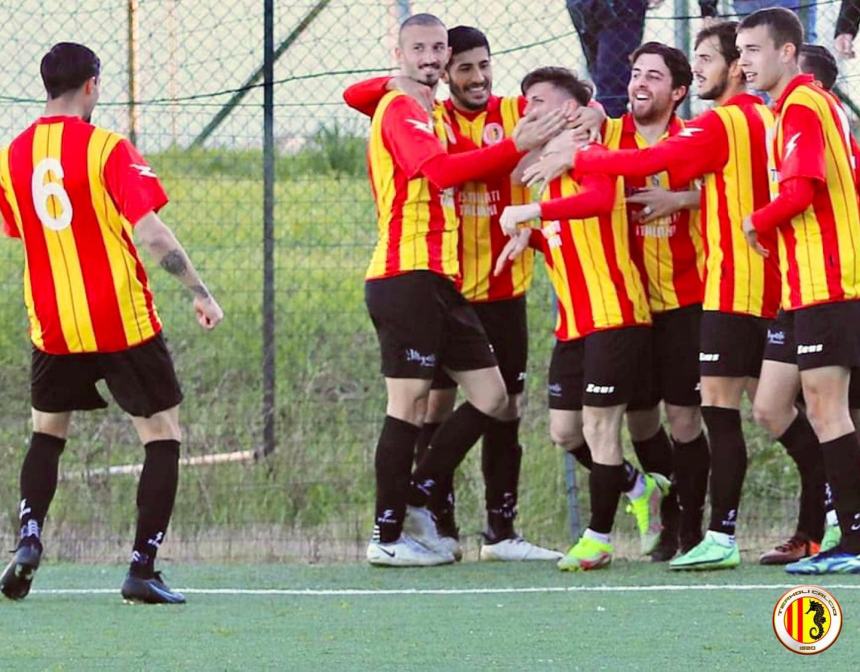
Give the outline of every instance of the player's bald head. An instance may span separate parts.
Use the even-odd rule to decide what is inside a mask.
[[[69,92],[78,90],[88,80],[94,77],[98,79],[100,72],[100,60],[92,50],[81,44],[69,42],[61,42],[54,45],[42,59],[40,66],[40,71],[44,86],[50,99],[56,98]]]

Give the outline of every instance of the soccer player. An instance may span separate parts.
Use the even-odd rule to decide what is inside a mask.
[[[153,567],[159,547],[164,540],[176,495],[181,434],[177,409],[182,397],[148,280],[133,238],[167,271],[188,287],[199,324],[210,331],[223,319],[223,312],[200,278],[178,240],[156,214],[168,201],[159,179],[131,143],[115,133],[94,126],[89,122],[100,93],[100,61],[88,47],[73,43],[58,43],[41,59],[41,75],[48,97],[44,114],[0,152],[0,205],[5,233],[22,241],[25,253],[24,290],[33,347],[31,377],[33,432],[20,475],[20,539],[13,559],[0,577],[0,590],[10,599],[25,598],[42,557],[42,527],[57,486],[58,462],[65,446],[73,411],[107,407],[94,385],[102,378],[120,407],[129,414],[146,451],[137,495],[138,517],[130,568],[120,591],[125,599],[148,603],[184,603],[184,596],[170,589]]]
[[[674,182],[682,183],[703,176],[701,212],[705,243],[705,285],[699,356],[703,418],[708,429],[711,458],[710,489],[711,517],[704,541],[670,563],[671,569],[714,569],[735,566],[741,561],[734,535],[747,457],[739,407],[744,390],[753,399],[760,370],[768,323],[776,313],[780,287],[774,233],[764,235],[760,243],[774,253],[767,258],[753,254],[743,242],[742,218],[769,201],[765,137],[774,119],[760,99],[747,93],[734,41],[735,23],[722,23],[706,28],[697,35],[693,70],[700,98],[715,101],[716,107],[688,123],[682,132],[647,149],[612,152],[591,148],[575,155],[576,170],[628,175],[647,175],[667,169]],[[684,492],[679,493],[682,509],[686,508]]]
[[[777,120],[771,154],[773,201],[744,219],[744,230],[752,248],[764,254],[758,237],[778,232],[779,260],[782,279],[782,307],[787,313],[786,326],[793,336],[807,414],[823,451],[826,478],[832,493],[843,537],[836,547],[785,566],[788,573],[809,574],[834,573],[860,573],[860,447],[850,415],[848,397],[851,369],[860,365],[860,340],[856,334],[860,311],[860,242],[856,235],[860,221],[848,125],[844,112],[829,93],[815,87],[812,75],[800,74],[797,60],[804,33],[795,15],[779,8],[757,11],[740,22],[737,41],[747,82],[774,98]]]
[[[670,560],[678,550],[680,532],[682,550],[687,551],[702,540],[701,519],[707,482],[708,448],[701,426],[698,353],[702,294],[703,248],[698,219],[688,208],[699,208],[699,193],[679,184],[680,191],[670,191],[666,172],[624,179],[627,222],[631,233],[633,258],[646,286],[653,319],[653,376],[652,397],[627,408],[628,429],[643,471],[671,477],[673,473],[673,445],[683,452],[681,473],[676,476],[686,481],[677,488],[698,493],[696,506],[687,502],[682,525],[679,520],[677,496],[674,487],[662,501],[661,517],[651,515],[652,505],[663,497],[657,483],[651,476],[638,476],[644,483],[633,484],[630,510],[635,513],[647,550],[655,561]],[[688,60],[681,51],[657,42],[641,45],[632,55],[632,72],[628,88],[630,111],[619,119],[607,120],[608,149],[646,147],[681,131],[684,123],[674,112],[686,96],[693,78]],[[659,402],[664,400],[672,441],[661,426]],[[558,155],[559,164],[552,171],[571,167],[571,153]],[[539,168],[535,171],[541,180],[550,177]],[[587,456],[578,454],[579,461],[587,467]],[[661,518],[665,526],[657,544]]]
[[[761,564],[788,564],[836,546],[841,536],[835,509],[825,479],[823,457],[819,446],[817,450],[803,449],[818,440],[808,422],[803,422],[791,432],[787,432],[798,415],[805,411],[795,405],[801,386],[800,375],[797,365],[796,345],[788,314],[781,309],[774,323],[769,327],[760,385],[757,391],[753,409],[755,419],[774,437],[789,437],[784,442],[799,471],[801,485],[798,520],[795,532],[789,539],[761,555],[759,560]],[[836,80],[839,70],[834,58],[826,48],[818,45],[804,44],[800,48],[799,65],[801,71],[813,75],[816,84],[829,92]],[[859,405],[860,378],[852,376],[849,388],[849,406],[853,409]],[[803,443],[791,438],[802,427]]]
[[[385,94],[374,112],[368,154],[372,187],[377,202],[379,238],[366,278],[366,302],[380,341],[388,398],[387,413],[376,452],[377,500],[375,534],[366,556],[373,565],[431,565],[454,561],[450,545],[439,538],[427,505],[440,479],[453,471],[473,444],[496,420],[504,420],[508,402],[505,385],[481,323],[454,283],[459,279],[458,222],[454,212],[452,186],[468,181],[511,172],[526,150],[540,145],[564,126],[563,114],[519,122],[511,137],[484,149],[449,155],[444,144],[458,141],[443,114],[431,115],[411,97],[398,90]],[[402,75],[434,91],[450,55],[444,23],[430,14],[417,14],[402,24],[397,51]],[[463,389],[467,399],[436,431],[426,455],[416,467],[410,488],[411,463],[436,366],[441,366]]]
[[[608,176],[594,175],[579,179],[569,171],[551,181],[543,193],[543,202],[507,207],[499,221],[506,233],[513,236],[498,260],[497,271],[531,244],[542,251],[558,302],[557,339],[550,364],[549,381],[550,428],[554,441],[567,448],[585,442],[593,459],[589,475],[591,518],[588,528],[557,566],[569,572],[607,567],[614,551],[610,536],[616,510],[625,482],[620,430],[626,406],[650,395],[650,312],[642,279],[632,261],[626,219],[612,214],[623,209],[623,191]],[[570,101],[586,106],[592,90],[565,68],[547,67],[530,72],[522,81],[522,90],[528,101],[527,115],[548,114]],[[517,231],[519,224],[540,218],[542,229]]]
[[[504,421],[493,421],[483,438],[482,466],[485,482],[487,521],[480,559],[505,561],[558,559],[561,555],[527,542],[513,528],[517,513],[518,485],[522,452],[519,442],[519,422],[526,372],[528,341],[525,294],[532,280],[533,258],[529,250],[498,277],[491,272],[507,240],[498,225],[498,218],[505,206],[529,201],[529,191],[505,173],[486,181],[471,181],[456,187],[456,200],[460,226],[459,254],[462,276],[461,293],[469,300],[482,323],[497,358],[510,400]],[[447,32],[452,55],[443,75],[452,96],[439,105],[438,113],[449,119],[457,142],[448,151],[489,146],[509,137],[522,115],[526,100],[521,97],[500,97],[492,94],[493,69],[489,43],[483,32],[474,27],[456,26]],[[423,459],[435,430],[453,413],[458,385],[439,367],[434,377],[426,415],[416,444],[416,461]],[[447,539],[457,558],[461,553],[454,511],[453,473],[442,476],[428,507],[435,516],[440,537]],[[385,92],[410,84],[401,77],[379,77],[350,86],[343,95],[349,105],[371,116]],[[604,115],[586,107],[576,113],[577,124],[585,133],[590,126],[598,130]]]

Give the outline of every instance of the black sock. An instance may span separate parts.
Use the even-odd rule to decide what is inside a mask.
[[[178,466],[181,442],[173,440],[159,440],[145,444],[145,459],[138,486],[137,497],[138,519],[132,558],[132,571],[144,575],[152,572],[156,555],[166,533],[174,505],[178,483]]]
[[[415,455],[414,462],[416,466],[423,460],[426,455],[433,436],[438,429],[441,423],[424,423],[419,430],[415,445]]]
[[[482,447],[482,470],[485,482],[485,498],[487,514],[488,534],[494,541],[514,537],[514,523],[517,513],[518,487],[522,454],[518,433],[520,420],[510,421],[493,421],[485,432]]]
[[[587,470],[591,470],[593,463],[593,461],[589,446],[585,442],[581,445],[568,451],[572,455],[573,455],[577,462]]]
[[[831,488],[842,534],[841,548],[852,554],[860,554],[860,446],[854,431],[841,437],[821,444],[827,476],[827,481]]]
[[[19,509],[21,536],[40,536],[44,521],[56,490],[58,478],[58,467],[60,458],[67,440],[44,433],[34,432],[31,436],[29,448],[21,468],[20,477],[20,490],[21,498]]]
[[[419,434],[419,427],[402,420],[386,415],[378,442],[375,455],[376,497],[374,540],[384,543],[395,542],[401,535],[410,478],[414,447]]]
[[[747,455],[740,414],[739,410],[709,406],[702,406],[702,415],[708,430],[711,450],[710,496],[711,502],[711,517],[709,529],[731,535],[735,533],[737,516],[747,464]]]
[[[589,477],[591,516],[588,528],[595,532],[606,534],[611,532],[618,503],[622,490],[622,485],[624,481],[624,467],[620,465],[606,465],[594,462]]]
[[[426,506],[438,484],[440,477],[454,472],[469,450],[485,432],[493,418],[478,410],[468,402],[464,402],[441,426],[434,435],[430,449],[426,456],[414,471],[408,501],[411,506]]]
[[[710,454],[706,436],[703,432],[693,441],[686,443],[675,442],[674,455],[675,485],[678,495],[682,544],[686,546],[697,543],[702,537],[701,527],[707,490],[710,465]]]
[[[643,471],[650,473],[659,473],[670,479],[673,473],[672,445],[662,425],[652,437],[643,441],[633,441],[633,447]]]
[[[624,459],[622,464],[623,470],[623,479],[621,484],[622,494],[630,491],[635,485],[640,474],[639,470],[631,464],[628,460]],[[586,442],[578,447],[567,451],[573,455],[579,464],[588,470],[592,470],[593,460],[589,447]]]
[[[437,485],[428,503],[428,507],[436,517],[438,527],[455,529],[456,525],[454,521],[454,472],[440,475]],[[427,455],[432,438],[442,423],[424,423],[420,429],[416,442],[415,463],[416,467]]]
[[[817,437],[806,416],[799,412],[793,422],[778,440],[785,447],[788,454],[795,462],[799,470],[801,485],[797,534],[809,540],[820,542],[823,536],[825,520],[825,478],[823,456]]]
[[[825,482],[825,496],[824,503],[825,515],[835,510],[835,505],[832,490],[829,483]],[[822,455],[823,458],[823,452]]]

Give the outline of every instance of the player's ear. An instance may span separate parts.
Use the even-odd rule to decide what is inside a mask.
[[[84,92],[87,96],[92,95],[98,83],[97,77],[88,78],[84,84]]]
[[[688,92],[688,87],[683,85],[678,87],[672,91],[672,99],[675,103],[684,99]]]
[[[743,70],[740,65],[740,59],[737,59],[728,65],[728,74],[730,79],[744,80],[744,75]]]

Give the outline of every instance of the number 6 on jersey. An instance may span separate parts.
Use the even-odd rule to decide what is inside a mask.
[[[31,188],[34,205],[37,215],[44,226],[54,231],[60,231],[70,226],[72,219],[72,205],[68,194],[60,183],[52,182],[45,183],[45,177],[51,172],[57,180],[63,178],[64,172],[60,161],[54,158],[45,158],[36,165],[32,175]],[[57,216],[52,215],[49,209],[49,202],[52,197],[59,202],[60,210]],[[56,203],[51,210],[57,211]]]

